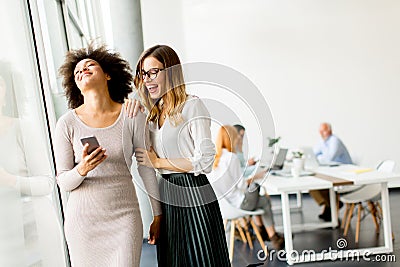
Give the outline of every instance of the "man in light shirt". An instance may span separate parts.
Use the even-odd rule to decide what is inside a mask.
[[[323,122],[325,123],[321,123],[319,131],[322,139],[317,145],[314,149],[314,153],[321,164],[326,163],[332,162],[336,162],[344,164],[352,164],[352,160],[349,153],[347,149],[341,140],[336,136],[332,134],[332,128],[329,123]],[[331,221],[331,213],[329,197],[329,190],[311,190],[309,193],[320,206],[322,205],[324,206],[324,210],[319,216],[320,219],[327,221]],[[339,203],[339,208],[343,205],[340,201]]]
[[[322,139],[314,149],[314,152],[319,162],[322,163],[336,162],[346,164],[352,164],[352,160],[347,149],[341,140],[336,136],[332,134],[332,126],[328,123],[321,123],[319,131]]]

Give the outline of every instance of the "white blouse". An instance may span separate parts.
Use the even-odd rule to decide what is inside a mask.
[[[236,207],[240,207],[241,204],[244,198],[244,192],[246,188],[245,180],[243,177],[243,172],[240,167],[240,161],[237,155],[225,149],[223,149],[221,157],[217,167],[208,175],[209,180],[216,194],[218,199],[224,197],[231,204]]]
[[[172,159],[179,158],[186,158],[191,161],[193,168],[190,172],[195,174],[196,176],[202,173],[209,173],[212,169],[215,153],[215,147],[212,141],[210,128],[211,124],[210,115],[205,105],[198,97],[189,95],[184,105],[182,112],[183,121],[175,127],[171,124],[168,117],[160,129],[157,122],[151,122],[149,126],[151,142],[155,151],[160,158],[168,158]],[[162,174],[177,173],[177,172],[158,168],[158,172]]]

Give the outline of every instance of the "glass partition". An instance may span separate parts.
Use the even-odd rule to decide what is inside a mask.
[[[65,249],[61,219],[59,215],[60,208],[57,201],[58,197],[55,183],[48,126],[43,99],[43,84],[39,70],[36,45],[31,25],[31,11],[26,1],[14,1],[0,0],[1,6],[7,7],[0,9],[0,35],[3,39],[0,43],[0,219],[0,266],[66,266],[65,259]]]

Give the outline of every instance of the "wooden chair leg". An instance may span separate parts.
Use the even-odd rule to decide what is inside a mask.
[[[360,204],[359,202],[358,207],[358,214],[357,219],[356,230],[355,243],[357,244],[359,240],[360,225],[361,221],[361,213],[363,209],[361,202]]]
[[[347,217],[349,212],[350,206],[347,202],[345,205],[346,205],[344,213],[341,224],[341,229],[344,229],[346,220]]]
[[[348,231],[350,224],[350,222],[352,218],[355,205],[353,202],[350,207],[350,209],[349,213],[347,217],[346,225],[344,231],[344,236],[347,236]]]
[[[238,230],[242,240],[244,243],[247,243],[247,240],[243,230],[241,226],[239,221],[237,221],[236,224],[236,226]]]
[[[228,220],[225,219],[224,222],[224,229],[226,232],[226,228],[227,226]]]
[[[241,218],[242,221],[244,225],[243,227],[245,230],[246,235],[249,246],[252,251],[254,247],[253,248],[253,243],[251,237],[247,224],[248,224],[248,222],[245,218]]]
[[[265,256],[268,256],[268,251],[264,243],[264,240],[263,240],[261,235],[259,231],[258,232],[258,228],[253,221],[254,220],[250,220],[251,226],[252,226],[258,240],[263,250],[264,250]]]
[[[233,259],[234,249],[234,244],[235,238],[234,240],[235,228],[236,228],[235,225],[235,220],[231,220],[231,230],[230,239],[229,256],[229,257],[231,263]]]
[[[378,200],[376,203],[375,201],[375,204],[378,209],[377,208],[378,212],[378,217],[381,221],[383,217],[383,215],[382,208]]]
[[[377,234],[379,233],[379,226],[377,216],[377,210],[375,206],[372,202],[373,201],[368,201],[368,206],[370,210],[373,220],[373,221],[375,225],[375,229]]]

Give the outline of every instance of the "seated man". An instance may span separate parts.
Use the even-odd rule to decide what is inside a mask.
[[[314,152],[317,158],[320,163],[335,162],[346,164],[352,164],[352,160],[345,146],[341,140],[336,136],[332,134],[332,128],[330,124],[325,122],[320,125],[319,131],[322,139],[314,149]],[[308,192],[320,206],[323,205],[325,210],[319,215],[319,218],[325,221],[331,221],[331,213],[329,197],[329,190],[312,190]],[[340,201],[339,203],[339,208],[343,205]]]

